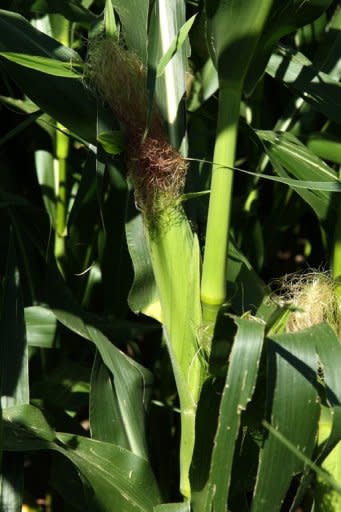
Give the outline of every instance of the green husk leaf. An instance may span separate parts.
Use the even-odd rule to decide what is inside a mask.
[[[170,61],[174,56],[182,47],[186,40],[189,32],[195,20],[197,15],[195,14],[189,19],[183,25],[178,32],[175,38],[170,46],[167,51],[160,60],[157,69],[156,73],[158,78],[161,77],[164,72],[166,67]]]
[[[104,15],[105,25],[105,32],[107,37],[115,38],[117,35],[117,29],[114,10],[113,7],[112,0],[106,0],[105,3]]]
[[[199,271],[200,257],[198,241],[196,237],[192,232],[188,221],[181,208],[170,206],[160,213],[157,226],[148,230],[147,235],[158,294],[160,300],[164,329],[180,400],[181,418],[180,475],[180,488],[184,496],[190,497],[189,470],[193,452],[195,437],[195,415],[200,392],[205,375],[205,347],[200,345],[198,333],[201,322]],[[178,257],[181,253],[182,263],[180,266]]]

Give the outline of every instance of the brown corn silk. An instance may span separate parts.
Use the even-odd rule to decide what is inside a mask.
[[[146,132],[148,98],[146,85],[147,81],[146,73],[137,55],[124,49],[120,44],[110,39],[102,39],[93,44],[89,53],[89,70],[90,78],[94,81],[102,95],[126,131],[128,142],[126,158],[130,177],[134,185],[137,203],[149,221],[158,217],[159,213],[168,205],[174,204],[174,200],[182,193],[184,186],[187,169],[187,164],[178,151],[169,144],[160,114],[154,103],[149,122],[148,130]]]

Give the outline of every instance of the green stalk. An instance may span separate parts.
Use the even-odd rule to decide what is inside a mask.
[[[341,203],[338,206],[338,211],[335,228],[335,234],[333,252],[333,275],[334,279],[341,278]]]
[[[175,206],[167,206],[158,216],[156,226],[150,227],[146,224],[151,258],[162,310],[164,329],[179,396],[181,413],[180,470],[180,489],[184,497],[189,498],[191,494],[189,478],[189,471],[193,453],[195,437],[195,416],[202,384],[206,375],[201,351],[198,342],[198,334],[201,323],[200,289],[199,276],[200,257],[198,240],[193,234],[188,221],[181,207]]]
[[[66,134],[61,132],[66,130],[61,124],[57,123],[55,138],[55,151],[56,157],[54,169],[55,171],[55,196],[56,202],[55,241],[54,252],[57,263],[62,273],[63,263],[65,259],[65,239],[67,232],[67,160],[69,152],[69,138]],[[70,22],[60,15],[50,15],[50,20],[53,30],[54,35],[64,46],[69,46],[70,42]]]
[[[69,137],[57,129],[56,134],[56,149],[55,172],[55,178],[56,188],[55,192],[56,200],[56,223],[55,246],[55,254],[56,260],[59,266],[62,266],[63,259],[65,258],[65,240],[67,228],[67,189],[66,185],[67,179],[67,160],[69,149]],[[56,128],[62,128],[60,125]]]
[[[245,77],[274,0],[205,0],[207,23],[207,39],[211,57],[218,72],[219,84],[219,103],[217,133],[214,155],[214,160],[206,237],[206,243],[204,256],[201,295],[204,323],[208,324],[210,331],[212,331],[217,314],[226,297],[226,280],[227,246],[230,222],[233,177],[241,96]]]
[[[337,209],[337,216],[335,225],[334,236],[334,242],[332,260],[332,268],[333,277],[336,281],[341,278],[341,203],[339,202]],[[341,298],[341,287],[337,282],[336,292],[339,298]],[[339,172],[339,177],[341,177],[341,169]]]
[[[201,298],[203,309],[203,322],[214,323],[220,307],[224,302],[226,297],[226,272],[228,235],[229,231],[233,181],[233,170],[235,158],[240,108],[241,88],[222,85],[219,94],[219,104],[217,134],[214,152],[214,162],[212,170],[211,192],[210,196],[206,236],[206,240],[202,273]]]

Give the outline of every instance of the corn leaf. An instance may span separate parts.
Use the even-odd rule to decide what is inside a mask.
[[[106,0],[105,3],[104,17],[105,21],[105,28],[106,36],[108,37],[115,38],[117,35],[117,29],[114,11],[112,3],[112,0]]]
[[[217,69],[219,78],[223,82],[239,89],[243,81],[253,54],[272,5],[273,0],[255,0],[252,2],[245,0],[206,0],[205,4],[207,17],[207,39],[212,59]]]
[[[120,428],[121,418],[121,413],[118,404],[113,378],[111,373],[102,360],[97,352],[93,365],[91,377],[89,411],[91,435],[92,438],[101,441],[109,442],[125,448],[129,450],[129,440],[125,431]]]
[[[288,449],[295,457],[303,462],[306,466],[314,471],[318,477],[319,477],[327,484],[332,488],[337,491],[341,494],[341,485],[338,485],[337,481],[332,478],[328,472],[322,469],[313,462],[298,449],[286,438],[276,429],[271,426],[268,422],[264,420],[263,423],[265,427],[270,433],[274,437]]]
[[[129,449],[141,457],[147,458],[147,450],[145,434],[145,415],[149,400],[151,377],[150,372],[125,355],[110,342],[97,328],[85,323],[81,316],[74,311],[69,301],[69,309],[65,309],[67,298],[62,290],[59,292],[56,285],[53,299],[54,305],[51,309],[61,323],[84,338],[95,344],[104,363],[110,371],[116,395],[116,410],[119,411],[118,420],[123,438],[127,438],[129,442]]]
[[[230,239],[229,244],[229,250],[227,268],[228,268],[227,277],[227,284],[228,296],[231,297],[231,305],[235,314],[242,315],[249,310],[255,313],[260,306],[266,295],[268,295],[269,291],[265,284],[260,278],[252,267],[250,263],[244,255],[237,248],[234,241]]]
[[[227,172],[234,171],[266,180],[284,184],[296,189],[308,190],[326,192],[341,192],[341,184],[335,172],[333,175],[334,177],[332,181],[330,174],[328,178],[330,181],[320,181],[302,180],[284,177],[287,176],[283,169],[280,165],[278,160],[276,161],[274,155],[272,158],[272,162],[276,164],[277,163],[276,169],[281,176],[281,177],[271,175],[263,173],[259,173],[238,167],[226,167],[225,166]],[[268,139],[275,141],[275,135],[272,138],[270,134],[278,134],[279,139],[281,137],[290,139],[293,144],[300,145],[304,148],[305,146],[293,135],[282,132],[263,132],[259,131],[260,138],[264,140],[265,144],[263,145],[267,146]],[[308,156],[312,159],[312,165],[318,161],[322,166],[320,180],[323,176],[323,173],[327,168],[333,172],[333,170],[329,167],[313,153],[307,148],[306,148]],[[210,190],[203,190],[205,191],[185,194],[181,196],[181,201],[184,201],[210,194]],[[201,162],[207,164],[212,164],[212,162],[202,160]],[[225,167],[221,165],[220,164],[221,169]]]
[[[14,237],[11,231],[8,253],[0,323],[0,409],[3,410],[8,407],[29,403],[28,361],[27,346],[25,329],[23,301],[21,295],[20,273],[17,264]],[[21,453],[11,454],[2,454],[2,469],[0,476],[0,509],[20,512],[22,503],[24,459]],[[2,445],[0,451],[2,452]]]
[[[92,22],[96,21],[96,16],[79,2],[78,0],[39,0],[39,2],[34,2],[31,8],[31,12],[42,15],[49,14],[60,14],[68,20],[74,22],[84,23],[88,24]]]
[[[274,0],[273,5],[262,35],[259,40],[252,64],[247,75],[245,87],[247,92],[250,93],[263,73],[275,45],[282,37],[312,22],[320,16],[329,6],[333,0]]]
[[[86,483],[86,495],[88,506],[96,512],[111,512],[114,508],[124,512],[138,511],[143,512],[150,512],[156,504],[160,502],[159,492],[149,463],[145,460],[120,447],[107,443],[97,441],[71,434],[54,433],[39,410],[30,405],[28,409],[14,407],[4,411],[5,423],[5,449],[17,451],[48,449],[55,451],[66,457],[76,466]]]
[[[129,294],[128,300],[130,308],[136,313],[142,312],[151,317],[161,321],[162,316],[161,309],[148,247],[142,217],[139,213],[126,223],[126,230],[127,242],[134,269],[134,281]]]
[[[81,75],[72,70],[72,66],[78,67],[77,63],[73,64],[69,64],[59,60],[51,58],[12,52],[0,52],[0,56],[10,61],[33,70],[48,74],[54,76],[67,78],[80,79]]]
[[[166,67],[171,60],[177,52],[181,49],[187,38],[190,30],[195,20],[197,15],[195,14],[189,19],[183,25],[178,32],[175,38],[166,52],[160,60],[157,69],[157,79],[165,72]]]
[[[182,0],[166,0],[162,2],[154,2],[149,18],[148,37],[148,78],[149,100],[149,111],[152,105],[154,97],[168,128],[169,140],[174,147],[178,148],[182,145],[185,134],[185,114],[184,105],[182,100],[185,92],[185,79],[187,68],[187,58],[189,54],[189,48],[186,37],[189,29],[189,19],[186,23],[185,5]],[[160,77],[156,78],[158,73]]]
[[[341,385],[339,377],[339,370],[341,366],[341,348],[340,341],[332,329],[326,325],[322,325],[315,328],[320,330],[320,335],[316,337],[316,350],[323,367],[323,379],[325,384],[327,401],[329,406],[333,411],[333,415],[332,428],[328,442],[329,449],[341,440]]]
[[[126,138],[122,132],[118,130],[114,131],[106,132],[99,133],[97,138],[98,142],[102,145],[104,149],[108,154],[115,155],[122,153],[126,148],[127,143]]]
[[[271,337],[267,343],[268,387],[267,401],[272,427],[281,433],[291,443],[307,457],[311,458],[315,442],[320,410],[317,399],[316,382],[316,354],[315,343],[321,333],[315,327],[303,331]],[[300,472],[304,469],[304,462],[272,435],[268,435],[261,450],[254,498],[252,504],[251,512],[259,512],[269,508],[274,511],[279,511],[289,487],[293,475]]]
[[[144,65],[147,63],[147,30],[148,20],[149,0],[112,0],[112,3],[119,16],[122,26],[123,37],[129,49],[137,53]]]
[[[14,128],[6,133],[0,140],[0,147],[19,134],[35,122],[41,117],[42,113],[43,112],[39,111],[31,114],[27,116],[27,117],[24,121]]]
[[[339,138],[331,134],[325,133],[313,133],[307,137],[305,141],[307,147],[322,159],[330,161],[334,163],[341,164],[341,156],[340,143]]]
[[[284,47],[279,47],[277,52],[273,53],[266,69],[267,73],[271,76],[281,81],[286,85],[292,88],[302,96],[306,102],[310,104],[314,109],[323,114],[328,118],[341,124],[341,84],[329,75],[321,71],[312,64],[303,54]]]
[[[96,121],[97,113],[102,120],[102,124],[107,126],[107,131],[111,130],[111,122],[103,109],[98,109],[95,98],[79,79],[60,77],[44,74],[43,78],[40,72],[3,59],[2,65],[26,95],[45,112],[49,114],[63,125],[86,140],[94,142],[96,138]],[[68,62],[80,60],[78,54],[72,50],[63,46],[58,42],[35,29],[22,16],[0,9],[0,29],[1,33],[0,52],[18,53]]]
[[[319,181],[323,181],[332,183],[339,185],[338,177],[334,170],[326,164],[313,153],[295,137],[288,133],[280,133],[268,131],[258,131],[257,133],[262,141],[276,173],[285,178],[291,174],[300,180]],[[291,185],[291,186],[313,209],[318,217],[325,222],[330,211],[331,201],[331,196],[330,192],[321,190],[304,190]]]
[[[217,71],[211,58],[208,58],[206,62],[200,70],[196,73],[195,78],[196,82],[196,87],[192,89],[191,93],[187,107],[190,112],[196,111],[199,107],[217,91],[219,86],[218,80],[218,76]]]
[[[153,512],[190,512],[190,503],[186,502],[182,503],[177,503],[165,504],[157,505],[157,506],[153,508]]]
[[[229,365],[224,388],[221,400],[216,434],[212,454],[209,476],[205,486],[201,492],[194,496],[194,511],[203,510],[207,511],[225,512],[231,476],[233,458],[240,425],[241,414],[252,397],[256,383],[261,353],[263,344],[265,325],[262,321],[249,317],[234,319],[238,329],[233,344],[229,358]]]
[[[56,336],[57,321],[55,315],[45,308],[38,306],[33,306],[25,308],[25,315],[26,333],[28,345],[33,347],[48,348],[54,348],[55,344]]]
[[[10,452],[33,450],[39,450],[46,446],[46,442],[51,442],[55,440],[56,434],[47,421],[40,409],[28,404],[7,407],[3,412],[4,423],[4,431],[5,449]]]
[[[145,459],[139,457],[128,451],[114,445],[68,434],[58,434],[57,437],[63,446],[57,450],[70,459],[77,467],[92,489],[88,496],[89,505],[104,512],[111,512],[116,509],[122,512],[150,512],[154,506],[160,501],[159,493],[151,467]]]
[[[338,80],[338,67],[335,61],[335,55],[330,53],[328,58],[334,66],[330,73],[321,70],[317,67],[303,54],[285,46],[276,46],[272,54],[267,57],[267,62],[265,71],[270,76],[282,82],[297,93],[317,111],[340,124],[341,120],[340,115],[340,110],[337,106],[341,104],[340,87]],[[196,110],[201,104],[212,96],[218,90],[218,76],[211,59],[209,59],[200,72],[198,78],[200,86],[191,99],[190,110]],[[251,69],[250,73],[250,84],[246,84],[246,88],[252,88],[256,78],[251,76],[255,71]],[[328,59],[322,68],[328,70]],[[338,52],[337,40],[334,43]]]

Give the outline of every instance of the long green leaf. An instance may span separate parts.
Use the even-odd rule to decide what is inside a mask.
[[[114,445],[68,434],[57,434],[58,439],[63,446],[57,450],[70,459],[77,467],[94,491],[88,496],[89,504],[99,510],[106,512],[111,512],[116,509],[122,512],[150,512],[160,499],[156,483],[149,463],[144,459],[139,457],[128,451]]]
[[[245,317],[235,320],[238,330],[234,340],[230,356],[227,376],[221,400],[217,428],[212,455],[209,477],[204,488],[194,496],[194,510],[198,512],[202,510],[208,511],[225,512],[228,496],[235,447],[240,425],[241,414],[252,397],[256,383],[261,353],[263,344],[265,323],[258,319]]]
[[[316,352],[314,340],[320,333],[315,327],[303,331],[271,337],[268,342],[267,350],[268,358],[268,408],[271,415],[271,425],[308,457],[311,457],[316,440],[319,415],[319,405],[317,400],[316,381]],[[304,463],[298,458],[273,436],[269,434],[261,450],[254,498],[252,504],[252,512],[261,512],[269,508],[274,511],[279,511],[289,487],[293,475],[300,472],[304,469]]]
[[[37,306],[33,306],[31,307],[25,308],[25,317],[27,341],[30,346],[44,348],[53,348],[55,344],[55,340],[57,323],[55,315],[45,308]]]
[[[312,22],[320,16],[329,6],[333,0],[274,0],[273,5],[262,35],[258,42],[253,61],[246,78],[246,91],[250,93],[263,73],[272,51],[276,43],[284,36]]]
[[[3,58],[27,68],[54,76],[68,78],[79,79],[83,76],[72,70],[72,66],[78,67],[77,63],[73,64],[69,64],[59,60],[41,56],[24,54],[25,53],[6,52],[2,51],[0,54]]]
[[[341,363],[341,347],[339,338],[329,326],[324,325],[314,327],[318,334],[315,341],[316,349],[323,367],[323,378],[326,388],[326,395],[329,406],[334,409],[333,420],[333,428],[329,442],[332,445],[341,438],[341,383],[339,377],[339,370]]]
[[[27,347],[24,318],[24,311],[20,285],[20,276],[16,258],[16,253],[13,235],[11,231],[8,254],[1,314],[0,330],[0,407],[3,411],[7,407],[29,403],[28,360]],[[0,509],[21,512],[23,485],[23,454],[17,454],[3,454],[2,469],[0,476]]]
[[[49,114],[63,125],[87,141],[96,141],[96,125],[97,111],[102,121],[102,125],[107,126],[107,131],[111,130],[111,121],[103,109],[98,109],[96,100],[93,95],[80,80],[71,78],[58,77],[41,73],[10,61],[3,60],[2,65],[26,95],[44,111]],[[0,51],[5,52],[17,53],[60,60],[64,62],[79,61],[79,57],[76,52],[63,46],[58,42],[35,29],[22,16],[0,9],[0,30],[1,34]]]
[[[188,20],[184,24],[180,29],[177,34],[175,38],[166,52],[160,60],[157,69],[157,79],[165,72],[166,67],[170,61],[174,56],[182,47],[186,40],[189,32],[195,20],[197,15],[195,14]]]
[[[56,451],[69,459],[76,467],[86,483],[85,489],[89,491],[87,497],[89,509],[99,512],[110,512],[117,510],[124,512],[150,512],[160,501],[158,489],[149,463],[145,460],[118,446],[70,434],[59,433],[55,434],[46,421],[41,412],[32,406],[14,407],[4,410],[5,424],[5,449],[10,451],[50,449]]]
[[[148,404],[151,381],[151,374],[147,370],[117,349],[98,329],[89,324],[85,323],[80,311],[73,307],[73,303],[61,284],[55,282],[53,296],[50,300],[53,305],[51,309],[61,323],[79,335],[95,344],[104,363],[111,372],[117,399],[116,407],[120,415],[120,427],[129,441],[129,448],[137,455],[147,458],[147,450],[145,432],[145,415]]]
[[[157,506],[153,508],[153,512],[190,512],[190,505],[189,501],[184,503],[177,503],[165,504],[157,505]]]
[[[266,71],[269,75],[273,77],[294,89],[302,96],[305,101],[311,105],[314,109],[323,114],[329,119],[333,120],[340,124],[341,120],[341,85],[338,81],[327,74],[314,67],[311,61],[302,54],[285,47],[279,47],[277,52],[273,53],[267,66]]]
[[[228,173],[231,170],[266,180],[284,184],[289,186],[294,189],[318,191],[323,192],[341,192],[341,183],[337,177],[336,173],[334,173],[334,179],[327,181],[314,181],[288,178],[284,170],[280,164],[280,160],[275,158],[275,152],[273,152],[272,159],[275,169],[280,175],[279,177],[263,173],[259,173],[238,167],[227,167],[220,164],[220,168],[225,168]],[[300,149],[304,148],[304,145],[297,139],[293,135],[282,132],[259,132],[260,137],[267,141],[269,133],[269,140],[275,141],[275,135],[278,134],[277,142],[282,136],[284,140],[286,137]],[[334,171],[329,167],[313,153],[309,150],[306,150],[308,163],[310,159],[312,167],[321,165],[321,171],[320,180],[323,176],[323,172],[328,168],[332,172]],[[204,190],[200,192],[184,194],[179,200],[184,201],[210,194],[210,190]],[[294,168],[292,160],[289,165],[286,160],[285,166],[289,169]],[[206,164],[212,164],[212,162],[205,160],[198,160],[199,161]],[[295,159],[295,155],[294,146],[292,146],[292,159]],[[271,144],[266,148],[270,151]],[[300,155],[297,153],[297,159],[300,159]],[[282,157],[287,156],[283,153]],[[297,175],[301,174],[299,171]],[[198,159],[192,159],[195,161]]]
[[[150,94],[150,109],[155,92],[156,102],[167,125],[168,129],[169,140],[174,147],[178,148],[182,145],[185,133],[185,113],[183,100],[187,67],[187,59],[189,52],[186,34],[189,29],[189,19],[186,23],[185,6],[183,0],[166,0],[162,2],[154,2],[149,18],[148,45],[148,86]],[[156,78],[157,73],[161,76]]]
[[[263,423],[266,429],[268,429],[271,435],[273,436],[280,442],[290,451],[308,467],[312,469],[316,474],[333,488],[341,494],[341,486],[325,471],[321,470],[321,468],[315,464],[307,457],[294,445],[279,432],[278,429],[273,428],[268,422],[264,421]]]
[[[89,406],[90,427],[92,438],[98,440],[112,443],[125,448],[129,449],[129,440],[125,431],[120,428],[121,418],[121,413],[118,405],[118,401],[112,375],[109,370],[104,364],[98,354],[96,354],[91,377],[90,399]]]
[[[232,87],[238,87],[242,84],[250,62],[263,28],[272,6],[273,0],[254,0],[252,3],[247,0],[206,0],[207,28],[207,35],[208,43],[212,59],[217,69],[220,81]]]
[[[33,113],[28,116],[27,117],[24,121],[14,128],[6,133],[0,140],[0,147],[20,133],[27,128],[41,117],[42,113],[43,112],[39,111]]]
[[[330,182],[331,184],[339,186],[339,181],[337,175],[334,170],[327,165],[291,134],[266,131],[258,131],[257,133],[261,139],[275,171],[283,178],[287,178],[288,175],[292,175],[299,180],[320,181]],[[317,216],[322,220],[326,220],[330,208],[331,196],[330,192],[321,190],[304,190],[291,186],[314,210]]]
[[[43,449],[46,445],[46,442],[53,442],[56,438],[56,434],[49,424],[41,411],[37,408],[28,404],[7,407],[3,412],[4,424],[5,428],[4,430],[5,450],[12,452]]]
[[[341,103],[341,87],[338,81],[338,69],[337,64],[330,74],[321,70],[317,67],[305,56],[301,53],[284,46],[278,46],[271,55],[268,56],[268,62],[265,70],[267,74],[291,88],[316,110],[324,115],[340,124],[341,120],[340,109],[338,107]],[[200,85],[199,91],[194,91],[194,99],[192,99],[190,109],[194,110],[198,108],[200,104],[210,98],[218,90],[218,76],[211,59],[209,59],[201,71],[198,77]],[[250,84],[246,86],[252,88],[256,77],[251,77]],[[251,70],[252,74],[256,70]]]
[[[149,0],[112,0],[113,6],[117,12],[121,21],[123,27],[122,29],[123,35],[129,49],[137,53],[144,65],[147,63],[147,28],[148,20]]]
[[[134,280],[133,285],[130,291],[128,299],[130,308],[136,313],[142,312],[160,320],[161,316],[160,305],[154,276],[141,214],[136,215],[126,223],[126,234],[128,247],[134,269]]]
[[[63,16],[68,20],[73,22],[86,23],[90,23],[96,21],[96,16],[90,11],[83,6],[81,4],[78,0],[41,0],[38,2],[34,2],[31,8],[31,12],[41,15],[50,14],[59,14]]]

